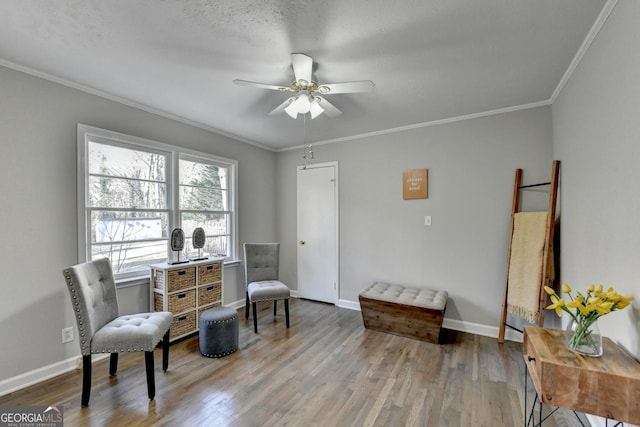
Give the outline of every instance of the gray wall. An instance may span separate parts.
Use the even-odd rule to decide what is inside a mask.
[[[314,146],[315,162],[339,161],[340,221],[340,299],[343,304],[357,301],[359,292],[374,281],[381,281],[448,290],[450,297],[445,318],[498,327],[503,291],[514,172],[517,167],[524,168],[524,183],[549,181],[552,158],[552,128],[550,106],[513,112],[338,143]],[[283,279],[296,284],[296,165],[302,163],[302,149],[279,153],[278,159],[278,219],[282,256],[281,266]],[[428,168],[428,200],[402,200],[402,171],[414,168]],[[547,209],[548,196],[537,193],[525,197],[526,208]],[[424,226],[424,215],[432,215],[432,226]]]
[[[61,328],[76,325],[61,272],[64,267],[78,262],[76,190],[76,123],[82,123],[238,160],[240,193],[238,201],[240,240],[276,240],[275,170],[276,154],[238,141],[16,71],[0,67],[0,142],[3,160],[0,170],[0,223],[3,227],[0,249],[1,274],[0,279],[0,338],[3,362],[0,366],[0,381],[27,372],[63,361],[80,353],[77,341],[61,345]],[[235,267],[225,269],[225,304],[244,299],[243,274]],[[145,290],[126,288],[122,291],[126,298],[148,298]],[[124,305],[126,311],[133,310],[130,299]]]
[[[591,283],[600,283],[613,286],[622,293],[635,295],[633,307],[607,315],[599,321],[602,333],[620,343],[640,359],[640,264],[637,257],[640,252],[640,223],[637,216],[640,211],[640,169],[637,164],[640,159],[640,57],[638,50],[640,38],[640,2],[633,0],[620,0],[553,106],[552,111],[554,127],[554,154],[563,161],[561,170],[562,238],[562,280],[581,290]]]

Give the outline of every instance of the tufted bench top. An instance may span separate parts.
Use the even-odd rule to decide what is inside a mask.
[[[360,293],[360,297],[401,304],[438,310],[444,310],[447,302],[448,292],[440,290],[440,291],[425,289],[419,289],[384,283],[376,282]]]

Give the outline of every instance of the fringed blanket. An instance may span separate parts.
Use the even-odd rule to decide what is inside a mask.
[[[544,247],[547,217],[547,212],[523,212],[515,214],[508,278],[508,293],[507,298],[508,312],[513,315],[524,318],[531,323],[536,323],[538,319],[540,290],[543,272],[543,251]],[[550,253],[549,273],[553,273],[553,257]]]

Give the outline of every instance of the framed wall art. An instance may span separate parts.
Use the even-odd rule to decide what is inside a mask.
[[[428,198],[428,177],[427,168],[421,169],[411,169],[403,171],[403,200],[420,199],[424,199]]]

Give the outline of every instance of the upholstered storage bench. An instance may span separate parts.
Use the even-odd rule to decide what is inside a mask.
[[[441,329],[448,296],[446,291],[419,289],[383,283],[375,283],[360,293],[359,298],[364,325],[367,328],[434,343],[439,343]]]

